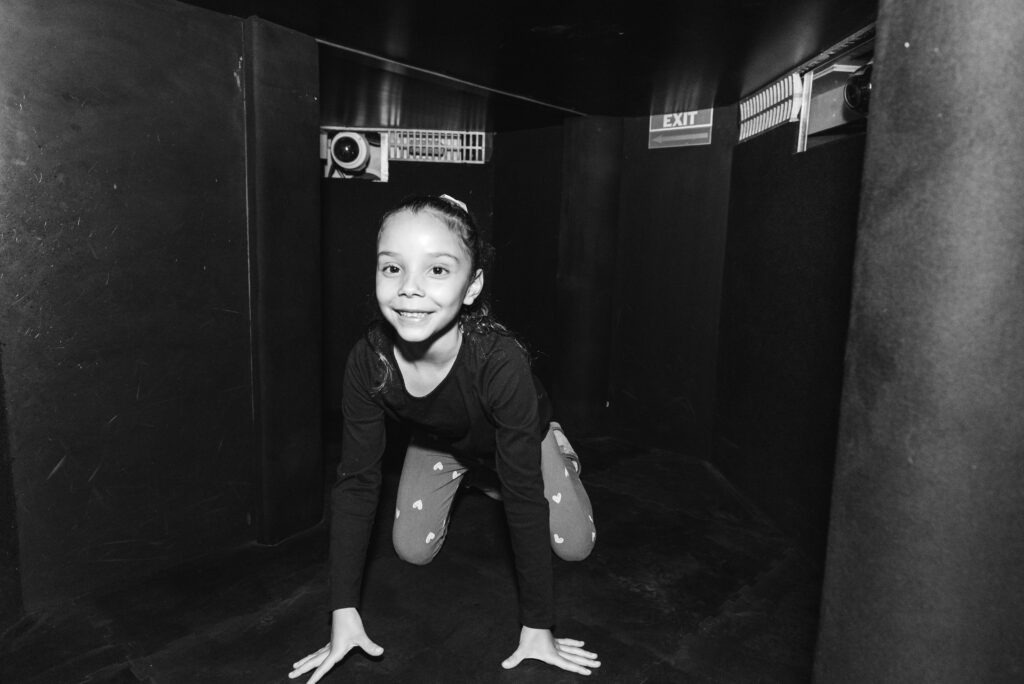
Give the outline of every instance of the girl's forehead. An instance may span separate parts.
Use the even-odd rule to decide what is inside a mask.
[[[388,218],[382,227],[378,239],[378,251],[396,251],[422,249],[430,251],[445,251],[452,252],[456,250],[461,254],[467,254],[467,250],[461,238],[438,217],[428,212],[423,211],[417,212],[403,211]]]

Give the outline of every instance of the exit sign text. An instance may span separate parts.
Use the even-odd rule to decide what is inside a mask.
[[[650,149],[710,144],[713,119],[713,108],[658,114],[650,116],[648,148]]]

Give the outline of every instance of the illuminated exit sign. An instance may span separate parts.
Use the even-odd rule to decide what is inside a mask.
[[[706,145],[711,143],[713,108],[699,110],[652,115],[650,119],[648,149],[702,145]]]

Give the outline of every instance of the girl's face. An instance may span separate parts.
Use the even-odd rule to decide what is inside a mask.
[[[458,336],[457,326],[453,325],[462,306],[471,304],[483,288],[483,274],[479,269],[473,272],[471,258],[462,242],[440,219],[428,212],[402,211],[386,221],[379,235],[376,278],[376,294],[379,307],[384,317],[394,328],[401,339],[407,343],[433,342],[447,335]]]

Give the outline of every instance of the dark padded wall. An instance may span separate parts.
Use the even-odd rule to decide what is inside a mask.
[[[559,225],[562,197],[563,132],[561,126],[497,133],[492,164],[494,169],[493,238],[496,250],[496,259],[492,282],[492,299],[496,316],[523,339],[534,356],[533,370],[557,403],[554,381],[560,345],[558,340],[557,273],[559,262]]]
[[[15,497],[12,473],[12,464],[7,422],[2,353],[0,353],[0,633],[22,616],[22,603],[18,551],[18,534],[15,510]]]
[[[249,174],[248,199],[255,355],[254,390],[259,429],[259,541],[273,543],[316,523],[322,515],[321,365],[320,176],[317,148],[319,131],[318,49],[314,39],[255,18],[245,21],[247,156]]]
[[[795,155],[796,124],[774,130],[735,147],[718,353],[718,380],[715,407],[714,464],[777,522],[808,539],[815,551],[823,554],[835,450],[863,159],[864,135],[852,135]]]
[[[610,275],[615,272],[619,214],[620,160],[622,151],[623,125],[621,119],[608,116],[566,120],[562,168],[563,190],[559,238],[559,257],[557,273],[557,318],[554,330],[558,340],[558,365],[555,388],[559,420],[571,434],[604,433],[607,409],[613,297],[615,281]]]
[[[106,584],[135,577],[220,546],[251,538],[252,430],[246,236],[241,22],[166,1],[90,0],[72,3],[22,0],[2,4],[0,61],[3,65],[0,188],[0,297],[5,307],[0,319],[7,424],[20,536],[20,564],[25,602],[30,609]]]
[[[1024,674],[1024,581],[1024,419],[1024,138],[1019,117],[1024,108],[1024,14],[1014,0],[885,0],[880,9],[872,114],[869,122],[858,245],[816,675],[820,682],[1019,682]]]
[[[617,267],[609,277],[614,279],[613,325],[610,378],[610,428],[639,443],[667,447],[707,458],[710,452],[719,302],[725,244],[732,151],[737,132],[735,107],[716,108],[712,145],[697,147],[647,150],[648,118],[624,120]]]

